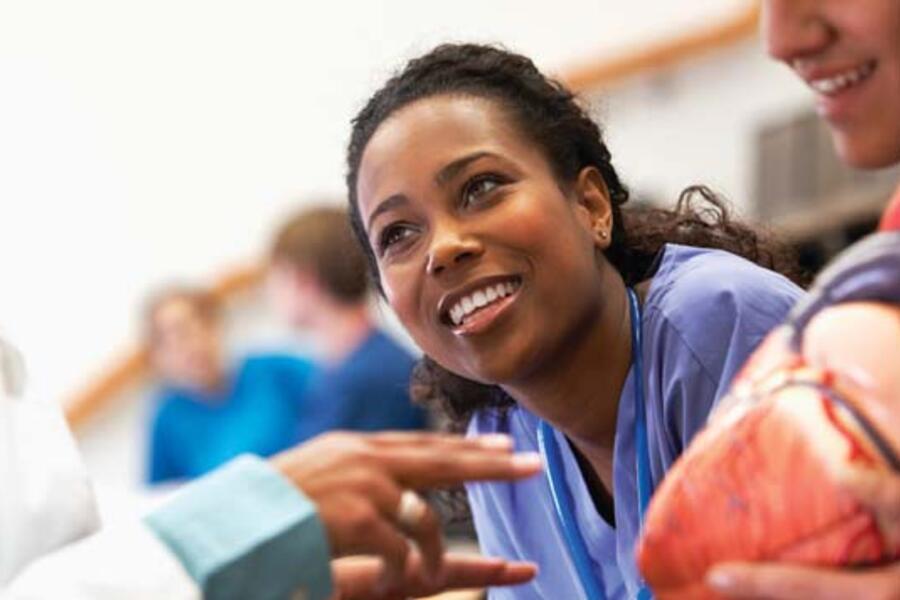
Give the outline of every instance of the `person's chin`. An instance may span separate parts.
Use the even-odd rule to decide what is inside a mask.
[[[894,139],[866,140],[852,134],[838,131],[833,134],[836,150],[842,161],[855,168],[862,169],[877,169],[889,167],[900,162],[900,138]]]

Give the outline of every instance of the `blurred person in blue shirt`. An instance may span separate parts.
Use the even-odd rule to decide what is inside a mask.
[[[280,355],[259,355],[248,357],[231,368],[222,355],[220,308],[213,295],[189,288],[172,288],[159,293],[150,302],[145,320],[152,364],[163,381],[155,394],[155,415],[152,422],[147,479],[151,483],[195,478],[208,472],[243,453],[249,453],[266,457],[287,448],[294,442],[299,402],[313,370],[312,363],[297,357]]]
[[[302,411],[298,427],[299,442],[323,432],[335,429],[366,431],[423,429],[426,425],[426,412],[410,402],[408,387],[414,360],[411,355],[377,327],[372,318],[368,302],[370,289],[365,258],[354,239],[346,212],[342,208],[322,206],[305,210],[286,221],[274,238],[271,251],[270,290],[274,305],[293,327],[311,334],[318,346],[320,366],[312,375],[303,396]]]

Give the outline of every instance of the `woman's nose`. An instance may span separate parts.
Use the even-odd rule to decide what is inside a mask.
[[[430,250],[428,255],[426,269],[428,274],[436,276],[476,258],[483,253],[483,247],[477,237],[468,234],[456,228],[443,227],[436,230],[433,236]]]
[[[764,0],[761,21],[766,50],[770,56],[790,65],[799,59],[810,57],[824,49],[830,41],[833,33],[826,15],[822,14],[819,0]]]

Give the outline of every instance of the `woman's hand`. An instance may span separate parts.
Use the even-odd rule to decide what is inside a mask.
[[[408,538],[415,542],[421,554],[422,574],[435,582],[441,571],[444,552],[439,519],[423,500],[410,508],[409,496],[401,503],[405,491],[458,485],[468,480],[507,480],[532,476],[540,470],[541,464],[538,454],[512,454],[512,439],[506,436],[495,435],[469,439],[443,434],[390,432],[374,434],[332,433],[323,435],[273,458],[271,463],[317,505],[318,513],[327,531],[333,555],[337,557],[354,554],[379,556],[384,562],[382,582],[384,588],[400,585],[406,571],[410,549]]]
[[[443,566],[436,580],[429,580],[423,569],[421,557],[417,552],[411,552],[402,580],[391,589],[378,587],[382,578],[383,564],[375,557],[350,557],[333,561],[332,568],[336,590],[333,600],[395,600],[433,595],[448,590],[523,584],[533,578],[537,571],[536,566],[530,563],[504,561],[500,559],[458,554],[447,554]]]
[[[880,475],[879,477],[861,478],[845,482],[845,487],[850,490],[861,503],[872,511],[886,540],[900,556],[900,474],[893,474],[889,476]]]

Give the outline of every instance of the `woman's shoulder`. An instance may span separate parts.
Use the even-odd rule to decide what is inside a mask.
[[[705,422],[707,414],[727,390],[734,376],[769,332],[783,322],[803,291],[782,276],[726,251],[672,245],[668,245],[647,294],[642,322],[647,370],[659,374],[657,393],[664,407],[665,425],[678,440],[678,447],[682,449]]]
[[[758,320],[775,324],[783,319],[789,309],[802,295],[802,290],[784,276],[724,250],[692,247],[669,244],[665,249],[659,268],[652,280],[645,305],[645,310],[659,312],[676,325],[703,324],[708,317],[730,315],[735,317],[746,313]]]
[[[726,251],[674,245],[668,245],[645,300],[643,326],[647,343],[663,348],[682,348],[688,352],[675,353],[696,360],[710,374],[719,374],[728,362],[738,366],[771,329],[782,323],[802,293],[801,289],[783,276]]]
[[[511,436],[518,451],[537,448],[537,429],[540,418],[521,406],[515,405],[506,407],[483,409],[476,411],[470,419],[466,434],[470,437],[479,435],[504,434]]]

